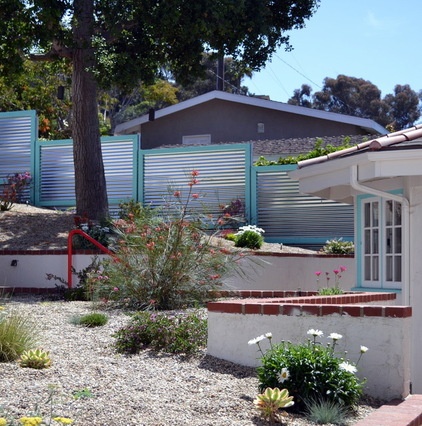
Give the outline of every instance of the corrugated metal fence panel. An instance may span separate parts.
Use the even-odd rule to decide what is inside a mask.
[[[174,190],[181,191],[181,199],[185,202],[189,189],[190,173],[194,170],[199,171],[198,184],[192,187],[192,192],[200,195],[199,200],[190,200],[190,207],[203,210],[204,213],[211,214],[214,218],[221,213],[220,205],[227,205],[233,200],[240,199],[245,205],[245,215],[249,217],[250,200],[249,193],[249,173],[251,161],[250,145],[244,144],[238,144],[223,148],[221,146],[172,149],[145,150],[141,151],[141,166],[143,170],[143,179],[140,197],[144,203],[154,206],[164,206],[169,200],[174,201]]]
[[[296,166],[261,166],[254,168],[256,188],[256,208],[255,215],[257,225],[265,230],[265,237],[267,241],[277,241],[289,244],[324,244],[328,238],[338,238],[353,239],[354,233],[354,221],[353,206],[311,196],[300,194],[298,181],[291,180],[286,171],[293,170]]]
[[[62,141],[39,141],[39,149],[38,166],[40,182],[37,188],[36,201],[39,206],[71,207],[75,205],[73,151],[72,139]],[[120,201],[136,197],[136,180],[137,167],[136,160],[137,136],[121,136],[117,137],[102,137],[102,150],[107,186],[107,190],[110,207],[115,209]]]
[[[37,121],[35,111],[18,111],[20,112],[0,113],[0,184],[2,184],[7,176],[17,173],[22,173],[28,171],[34,178],[34,157],[32,153],[33,145],[35,141],[37,128]],[[33,188],[25,194],[32,199]]]

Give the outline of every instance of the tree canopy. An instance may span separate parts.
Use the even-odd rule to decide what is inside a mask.
[[[72,64],[72,133],[74,144],[75,186],[77,213],[88,215],[92,220],[107,216],[108,210],[106,187],[101,151],[97,98],[98,87],[111,87],[115,85],[128,90],[141,79],[147,82],[153,80],[163,65],[168,66],[180,82],[200,73],[202,53],[206,50],[212,55],[231,56],[252,70],[260,69],[280,45],[290,50],[288,30],[302,28],[318,7],[320,0],[276,0],[269,2],[262,0],[224,0],[217,2],[210,0],[200,0],[193,2],[182,0],[156,1],[152,0],[25,0],[0,0],[0,10],[3,18],[0,24],[0,74],[6,78],[22,71],[25,59],[40,61],[56,61],[64,58]]]
[[[372,119],[378,123],[395,130],[400,130],[414,124],[421,117],[421,110],[419,106],[419,100],[420,96],[407,85],[395,85],[394,94],[389,94],[381,99],[381,92],[375,84],[363,79],[338,74],[337,78],[325,78],[322,89],[312,94],[312,88],[304,83],[300,89],[296,89],[287,103],[343,114]]]

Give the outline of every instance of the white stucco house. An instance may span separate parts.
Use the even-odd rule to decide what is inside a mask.
[[[392,291],[397,293],[399,304],[412,306],[411,379],[413,393],[422,393],[422,301],[422,124],[411,128],[383,136],[360,144],[355,147],[336,152],[329,155],[300,162],[297,170],[289,173],[291,178],[298,180],[301,192],[329,199],[353,204],[355,211],[355,232],[356,284],[354,290],[377,291]]]

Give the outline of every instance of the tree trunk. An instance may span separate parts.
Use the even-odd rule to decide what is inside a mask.
[[[74,27],[73,31],[74,39],[72,91],[72,129],[75,178],[76,208],[78,215],[85,215],[92,220],[98,221],[108,216],[108,206],[106,185],[100,138],[97,99],[97,84],[91,70],[94,64],[94,52],[92,46],[92,39],[94,19],[93,14],[93,0],[74,0]]]

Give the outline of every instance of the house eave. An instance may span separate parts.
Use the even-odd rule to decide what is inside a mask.
[[[323,163],[319,163],[289,172],[289,176],[293,179],[299,181],[299,188],[300,192],[334,200],[344,202],[353,202],[353,196],[359,193],[350,187],[352,166],[357,166],[358,170],[358,177],[359,181],[368,185],[375,184],[382,180],[390,180],[393,189],[393,185],[398,181],[393,178],[413,177],[422,175],[422,149],[407,149],[405,150],[395,150],[393,156],[391,151],[375,152],[366,151],[356,155],[337,159]]]

